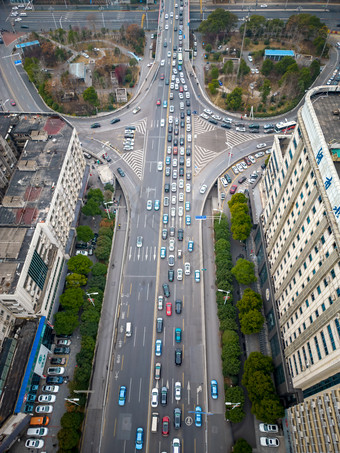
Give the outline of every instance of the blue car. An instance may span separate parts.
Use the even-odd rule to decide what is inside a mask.
[[[190,215],[186,215],[185,219],[187,227],[188,226],[192,225],[191,224],[191,217]]]
[[[157,339],[155,343],[155,355],[157,356],[161,356],[162,354],[162,340],[158,339]]]
[[[161,247],[160,251],[160,255],[161,259],[165,259],[166,257],[166,247]]]
[[[219,80],[218,82],[221,87],[223,85],[221,81]]]
[[[167,106],[167,102],[165,99],[163,102],[163,107],[166,108]]]
[[[139,427],[136,432],[136,437],[135,446],[136,450],[141,450],[143,447],[143,437],[144,433],[143,428]]]
[[[194,241],[190,240],[189,242],[188,240],[188,250],[189,252],[193,252],[194,248]]]
[[[211,380],[211,396],[213,399],[217,399],[218,397],[218,385],[216,380]]]
[[[154,210],[157,211],[160,209],[160,200],[155,200],[154,205]]]
[[[163,214],[163,223],[164,225],[168,224],[168,217],[169,219],[168,214]]]
[[[166,165],[170,165],[171,163],[171,156],[166,156]]]
[[[196,406],[195,413],[195,426],[197,427],[201,427],[202,425],[202,410],[200,406]]]
[[[126,401],[126,386],[121,386],[119,392],[119,406],[124,406]]]

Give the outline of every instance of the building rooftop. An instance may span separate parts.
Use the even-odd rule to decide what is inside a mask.
[[[276,50],[266,49],[265,52],[265,56],[290,56],[295,57],[295,52],[292,50]]]

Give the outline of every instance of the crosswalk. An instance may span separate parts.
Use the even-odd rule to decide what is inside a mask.
[[[223,129],[208,122],[200,117],[194,117],[194,130],[195,134],[194,151],[194,174],[196,175],[209,163],[222,152],[224,152],[247,141],[255,139],[254,134],[237,132],[233,130]],[[202,143],[209,143],[209,146],[214,147],[215,151],[207,146],[202,145]],[[262,134],[256,134],[256,138],[263,137],[265,136]],[[204,137],[204,135],[210,135],[211,141],[208,137]],[[201,142],[201,145],[196,144]]]
[[[157,246],[144,246],[140,248],[130,246],[128,256],[129,261],[138,262],[149,262],[154,261],[158,258]]]

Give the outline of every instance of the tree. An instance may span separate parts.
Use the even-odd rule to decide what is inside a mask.
[[[265,103],[269,94],[271,90],[270,80],[266,79],[263,81],[262,89],[261,87],[262,93],[262,101]]]
[[[102,189],[96,188],[98,189],[90,189],[87,194],[87,198],[88,200],[92,199],[98,204],[102,204],[104,200],[104,196],[101,190]]]
[[[244,291],[242,298],[236,304],[238,309],[241,314],[248,312],[250,310],[260,310],[262,306],[262,299],[260,294],[254,291],[247,287]]]
[[[273,362],[271,357],[265,356],[259,352],[251,352],[248,358],[245,362],[244,369],[244,373],[243,377],[242,382],[243,385],[247,386],[248,382],[247,380],[247,376],[252,374],[255,371],[263,371],[264,373],[271,374],[274,370]]]
[[[78,241],[79,240],[87,243],[88,242],[93,239],[94,235],[93,231],[92,230],[89,226],[85,225],[81,225],[76,228]]]
[[[233,235],[234,240],[238,240],[242,241],[246,240],[249,236],[252,227],[251,222],[250,216],[247,214],[241,212],[236,215],[232,217],[232,222],[231,231]]]
[[[95,89],[91,86],[84,90],[83,94],[83,98],[85,102],[87,102],[95,107],[99,105],[99,102],[97,93]]]
[[[208,88],[211,94],[214,95],[217,93],[217,90],[213,83],[209,83],[208,86]]]
[[[86,216],[91,216],[100,215],[102,211],[98,205],[95,200],[91,199],[87,201],[87,202],[82,208],[82,213]]]
[[[90,271],[93,264],[91,260],[88,256],[85,256],[80,254],[74,256],[70,258],[67,264],[69,271],[85,275],[88,275]]]
[[[113,232],[112,228],[108,227],[103,227],[99,229],[99,235],[102,236],[106,236],[110,238],[111,240],[113,237]]]
[[[95,291],[95,288],[100,288],[98,289],[104,290],[106,285],[106,277],[102,275],[97,275],[90,279],[89,284],[89,288],[91,291]]]
[[[265,398],[258,402],[253,403],[252,411],[256,416],[260,420],[261,420],[265,423],[274,423],[278,419],[284,417],[284,409],[278,398],[275,395],[271,398]]]
[[[236,24],[238,20],[237,16],[224,9],[218,8],[208,15],[206,20],[202,21],[198,29],[198,31],[203,34],[206,41],[212,42],[218,37],[222,37],[229,33]]]
[[[232,92],[227,95],[226,102],[228,108],[235,111],[240,109],[242,105],[242,88],[240,87],[236,87]]]
[[[229,60],[224,64],[223,69],[223,73],[225,74],[229,74],[229,75],[233,73],[233,61],[231,60]]]
[[[95,276],[105,276],[107,273],[107,267],[105,264],[101,263],[97,262],[99,263],[94,264],[94,265],[92,268],[92,275]]]
[[[248,312],[241,315],[240,316],[240,321],[241,329],[242,333],[248,335],[260,332],[263,326],[264,320],[264,318],[262,314],[257,310],[249,310]]]
[[[238,375],[240,371],[241,363],[239,359],[234,357],[232,357],[227,360],[224,360],[222,366],[223,375],[226,376],[234,375],[236,376]]]
[[[314,81],[316,78],[320,73],[320,61],[316,59],[311,63],[309,70],[310,69],[312,80]]]
[[[211,73],[211,78],[213,79],[217,79],[219,75],[219,71],[217,67],[216,66],[212,66],[211,68],[210,75]]]
[[[77,446],[79,442],[80,437],[80,433],[76,430],[68,428],[67,429],[63,428],[58,432],[57,436],[59,443],[59,447],[64,450],[71,450]]]
[[[54,329],[57,335],[62,334],[68,335],[72,334],[74,330],[78,327],[78,315],[75,313],[71,311],[67,310],[68,311],[62,311],[55,314]]]
[[[246,440],[242,438],[239,438],[234,445],[233,449],[233,453],[252,453],[252,447],[248,444]]]
[[[235,407],[234,409],[226,410],[226,419],[234,423],[239,423],[244,419],[245,415],[243,408],[239,407]]]
[[[97,242],[97,246],[95,252],[95,256],[100,260],[106,260],[109,258],[111,251],[112,242],[110,238],[106,236],[100,236]]]
[[[241,58],[240,63],[239,74],[241,77],[246,75],[249,74],[250,70],[249,66],[247,64],[243,58]]]
[[[67,288],[71,288],[78,287],[86,285],[87,281],[87,279],[84,275],[76,273],[72,273],[66,277]]]
[[[65,412],[60,421],[63,428],[68,428],[76,430],[79,429],[81,425],[84,418],[84,417],[83,413],[79,412]]]
[[[254,263],[242,258],[238,258],[236,265],[233,267],[231,271],[234,276],[239,283],[243,284],[248,285],[253,282],[257,281],[257,279],[254,273],[255,266]]]
[[[292,65],[296,64],[295,60],[293,57],[289,56],[285,56],[277,63],[276,63],[274,67],[275,71],[278,75],[282,75],[286,72],[288,67]]]
[[[272,71],[274,67],[274,64],[272,60],[268,58],[266,59],[265,59],[262,65],[261,72],[264,76],[269,76],[269,75]]]
[[[222,344],[225,345],[228,343],[234,343],[238,345],[239,345],[239,339],[238,335],[235,331],[231,330],[227,330],[223,332],[222,339]]]
[[[234,203],[230,209],[230,214],[231,212],[232,217],[236,216],[239,214],[248,214],[249,210],[248,204],[246,203]]]
[[[209,53],[211,52],[212,48],[211,44],[209,42],[207,45],[206,43],[205,50],[208,54]]]
[[[79,288],[69,288],[64,291],[64,292],[60,297],[60,304],[63,308],[65,310],[70,310],[76,312],[77,314],[80,308],[83,304],[84,298],[83,300],[84,294],[84,293],[82,289],[78,287]]]
[[[239,386],[233,386],[235,387],[230,387],[226,390],[225,395],[225,400],[229,402],[237,403],[241,403],[242,406],[245,402],[245,398],[243,389]]]
[[[231,199],[228,202],[229,209],[231,209],[234,204],[241,203],[247,203],[247,197],[242,193],[237,193],[233,195],[232,195]]]

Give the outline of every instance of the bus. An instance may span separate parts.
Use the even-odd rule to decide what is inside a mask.
[[[294,121],[290,121],[288,122],[281,122],[276,124],[275,127],[275,131],[278,132],[283,132],[285,133],[289,131],[294,129],[296,126],[296,122]]]
[[[178,64],[178,65],[182,65],[183,63],[183,57],[182,52],[178,52],[177,60]]]

